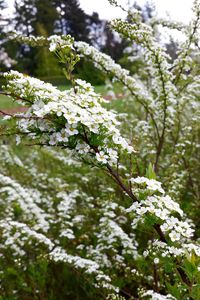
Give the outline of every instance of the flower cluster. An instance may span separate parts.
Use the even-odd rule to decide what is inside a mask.
[[[96,281],[96,286],[107,289],[111,291],[117,291],[118,289],[113,286],[109,283],[112,280],[100,270],[100,266],[95,262],[88,259],[83,258],[67,254],[65,250],[54,244],[49,238],[42,234],[29,228],[26,224],[14,221],[7,219],[0,222],[0,228],[2,232],[2,237],[4,240],[5,246],[10,246],[13,250],[16,256],[22,257],[26,255],[26,252],[22,249],[29,240],[31,242],[35,241],[35,246],[39,244],[43,244],[47,247],[48,251],[49,258],[55,262],[62,262],[67,263],[73,266],[77,269],[84,269],[86,274],[91,274],[95,275]],[[4,247],[0,244],[0,248]]]
[[[0,174],[0,193],[1,197],[6,194],[7,204],[10,204],[7,208],[7,216],[12,217],[17,204],[23,212],[23,218],[30,220],[35,220],[35,225],[33,225],[33,229],[39,229],[43,232],[47,232],[49,228],[48,218],[49,218],[48,214],[43,211],[40,207],[41,203],[44,201],[41,197],[40,193],[36,190],[24,188],[14,180],[7,176]]]
[[[33,35],[26,36],[22,35],[16,31],[13,31],[10,37],[10,40],[16,40],[21,43],[28,44],[29,44],[29,45],[34,47],[35,46],[41,45],[43,46],[46,42],[46,38],[42,36],[37,37]]]
[[[114,20],[110,25],[119,33],[134,44],[125,52],[130,55],[136,43],[138,58],[142,63],[142,71],[134,75],[117,64],[108,56],[84,42],[76,42],[71,36],[32,37],[23,37],[16,35],[16,39],[34,46],[47,46],[65,67],[65,74],[72,84],[72,88],[62,92],[55,87],[40,80],[12,71],[5,74],[7,82],[5,89],[7,94],[27,107],[27,112],[20,114],[15,114],[17,141],[26,135],[35,145],[44,146],[45,155],[56,161],[54,167],[56,175],[52,175],[46,170],[40,173],[35,164],[37,153],[27,159],[32,161],[28,168],[24,162],[6,152],[6,147],[0,149],[5,159],[0,177],[1,211],[2,218],[0,229],[3,240],[1,248],[3,255],[8,248],[14,256],[24,258],[34,243],[38,256],[46,257],[55,263],[68,264],[76,270],[81,270],[89,278],[94,278],[94,286],[106,290],[115,291],[130,298],[145,299],[199,299],[200,246],[194,230],[194,224],[198,219],[197,208],[199,204],[199,120],[199,95],[200,77],[197,69],[198,31],[200,24],[200,11],[198,1],[194,2],[195,18],[188,27],[181,24],[154,19],[145,24],[138,10],[130,11],[128,21]],[[118,122],[116,113],[105,108],[106,104],[104,99],[96,93],[90,84],[74,77],[73,70],[82,55],[91,60],[96,67],[108,74],[111,79],[120,81],[127,98],[123,102],[123,123]],[[186,39],[180,48],[178,57],[175,61],[167,54],[166,47],[159,43],[153,27],[158,24],[179,30],[186,34]],[[5,165],[8,161],[7,166],[20,167],[27,176],[35,178],[27,189],[8,175]],[[94,173],[99,169],[105,170],[118,186],[116,190],[109,186],[110,181]],[[98,167],[87,173],[83,164],[75,162],[76,157],[89,165]],[[131,145],[120,133],[120,125],[126,137],[129,133]],[[121,299],[120,295],[109,295],[107,299]],[[138,152],[133,155],[134,151],[132,144],[136,145]],[[4,255],[0,256],[0,261],[5,262]],[[117,1],[109,1],[114,5],[118,6]],[[160,178],[165,188],[155,178]],[[182,211],[183,206],[190,218]],[[7,117],[5,123],[10,123]],[[66,179],[66,173],[70,183]]]
[[[149,291],[141,291],[142,300],[143,299],[159,300],[175,300],[176,298],[169,294],[167,295],[163,295],[152,290],[147,290]]]
[[[82,194],[77,190],[67,193],[62,190],[67,187],[61,181],[60,185],[57,180],[56,189],[61,190],[55,194],[55,189],[52,197],[49,192],[52,185],[49,179],[49,191],[46,195],[46,187],[41,184],[41,188],[43,192],[24,187],[15,180],[2,174],[0,176],[1,183],[0,188],[1,202],[0,200],[1,210],[1,215],[0,230],[2,238],[0,249],[1,254],[9,250],[12,254],[16,262],[19,262],[19,267],[27,268],[23,263],[27,254],[31,250],[28,248],[34,249],[34,253],[50,260],[55,263],[59,262],[69,265],[77,270],[81,270],[88,276],[92,276],[95,287],[111,291],[118,292],[118,287],[113,285],[109,276],[104,273],[98,261],[89,259],[91,253],[84,253],[83,257],[78,255],[78,248],[76,255],[68,254],[65,248],[63,248],[63,243],[69,241],[70,246],[70,239],[75,239],[74,227],[77,232],[83,223],[84,215],[77,215],[77,199],[80,195],[84,200],[86,198],[87,205],[92,207],[92,199]],[[39,177],[41,182],[43,176],[37,172],[34,176]],[[29,170],[31,163],[27,165],[23,164],[24,168]],[[59,234],[54,236],[55,227]],[[0,258],[4,263],[4,256],[1,256]]]
[[[73,50],[73,38],[70,36],[69,35],[65,37],[57,36],[58,35],[53,35],[48,38],[49,44],[49,49],[51,52],[60,51],[60,49],[64,49],[69,48]]]
[[[118,64],[109,56],[105,54],[100,52],[99,50],[85,42],[75,42],[74,45],[78,53],[79,53],[85,57],[90,58],[96,67],[105,72],[109,74],[118,80],[118,81],[123,83],[125,87],[127,87],[130,92],[135,95],[136,99],[137,100],[144,104],[148,103],[150,97],[145,87],[141,81],[137,79],[137,80],[132,76],[130,76],[130,74],[128,70],[124,69]]]
[[[162,195],[164,192],[164,191],[162,187],[161,188],[162,183],[154,179],[149,179],[145,177],[138,177],[136,178],[132,178],[131,177],[130,182],[134,184],[135,183],[139,185],[141,185],[145,187],[148,191],[156,192],[157,191],[161,193]]]
[[[194,50],[193,45],[193,43],[198,44],[199,35],[198,30],[198,29],[200,25],[200,6],[199,1],[194,1],[193,10],[194,15],[193,18],[188,27],[185,28],[185,32],[188,37],[180,46],[181,51],[178,51],[178,55],[177,59],[173,62],[174,72],[175,72],[179,73],[178,74],[175,80],[176,84],[181,86],[187,84],[185,83],[193,79],[193,73],[192,76],[186,76],[193,68],[193,61],[190,55],[191,55]]]
[[[169,124],[171,124],[174,117],[174,105],[176,105],[176,87],[172,83],[173,74],[169,71],[170,67],[168,62],[169,58],[165,51],[165,49],[159,45],[152,33],[152,27],[139,21],[135,24],[130,24],[119,19],[115,19],[117,20],[112,21],[112,26],[116,31],[140,45],[142,49],[145,61],[147,65],[147,69],[152,75],[152,80],[150,92],[154,94],[154,98],[155,99],[151,100],[150,106],[155,113],[157,109],[157,114],[154,116],[159,123],[160,117]]]
[[[122,268],[128,268],[128,264],[127,262],[128,258],[132,260],[136,260],[138,256],[137,245],[135,236],[133,232],[129,234],[122,228],[127,222],[126,212],[123,207],[114,202],[106,201],[102,206],[101,212],[101,216],[99,220],[99,225],[97,229],[95,234],[97,239],[96,247],[88,246],[87,250],[92,259],[98,262],[101,266],[105,266],[107,269],[111,269],[115,268],[119,270]],[[120,209],[121,217],[115,212]]]
[[[179,204],[172,200],[170,196],[166,195],[164,191],[161,186],[161,183],[153,179],[148,179],[144,177],[137,177],[139,178],[131,179],[131,183],[135,183],[140,187],[134,189],[135,193],[137,194],[140,201],[134,202],[127,212],[134,212],[135,216],[133,223],[132,222],[133,226],[137,226],[139,221],[140,223],[145,217],[149,217],[154,216],[159,224],[161,229],[164,234],[168,234],[171,242],[179,242],[181,243],[185,240],[189,240],[193,235],[194,230],[188,222],[186,221],[179,220],[179,218],[173,215],[179,215],[183,220],[184,214],[179,205]]]
[[[180,245],[176,246],[175,245],[171,246],[168,245],[164,242],[160,241],[156,239],[150,242],[148,247],[144,252],[143,254],[146,258],[147,256],[156,257],[161,254],[162,259],[166,257],[167,259],[172,258],[181,257],[185,257],[190,258],[193,254],[194,252],[197,257],[199,257],[200,255],[200,245],[193,243],[190,241],[181,243],[181,247]]]
[[[26,76],[15,71],[4,74],[8,81],[6,89],[13,96],[21,99],[22,102],[30,107],[25,114],[21,115],[21,119],[17,123],[21,133],[25,133],[35,140],[39,135],[41,144],[64,146],[73,149],[81,155],[85,154],[89,154],[96,158],[99,163],[106,164],[116,164],[118,157],[118,152],[121,148],[129,153],[133,153],[133,147],[129,145],[125,139],[121,137],[119,130],[116,126],[119,124],[114,113],[108,111],[100,105],[105,100],[95,93],[91,85],[79,79],[76,80],[76,86],[68,91],[62,92],[50,84],[46,84],[40,80]]]

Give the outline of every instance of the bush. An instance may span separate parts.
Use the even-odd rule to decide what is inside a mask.
[[[156,21],[162,25],[181,30],[185,33],[186,40],[180,44],[179,55],[175,61],[170,60],[164,47],[159,44],[150,25],[144,24],[139,11],[135,10],[130,15],[131,23],[117,19],[112,22],[112,27],[124,37],[140,45],[143,64],[142,78],[132,76],[108,56],[83,42],[75,42],[71,36],[31,37],[15,36],[18,40],[37,46],[48,45],[63,66],[65,76],[72,83],[72,88],[62,92],[50,84],[14,71],[3,74],[7,82],[4,88],[15,100],[29,107],[28,112],[12,117],[6,115],[5,122],[8,135],[17,134],[17,144],[21,139],[33,148],[21,159],[4,146],[1,180],[1,218],[0,227],[3,242],[1,246],[1,263],[6,271],[2,275],[2,294],[5,300],[11,297],[22,299],[32,298],[63,299],[71,296],[66,283],[71,282],[77,289],[71,298],[104,299],[200,299],[200,266],[199,223],[198,211],[200,188],[198,179],[199,173],[199,137],[200,133],[199,120],[199,76],[195,58],[198,53],[198,31],[200,20],[200,4],[195,0],[194,7],[194,18],[188,28],[176,23]],[[74,76],[74,69],[80,59],[80,55],[89,59],[110,78],[123,84],[124,99],[114,103],[107,103],[100,95],[95,93],[92,85]],[[63,287],[61,291],[53,288],[57,285]],[[115,5],[117,1],[110,1]],[[40,151],[36,150],[39,145]]]

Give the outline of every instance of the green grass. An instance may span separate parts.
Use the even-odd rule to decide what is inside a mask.
[[[19,105],[14,102],[13,101],[12,99],[6,96],[2,95],[0,95],[0,109],[7,109],[19,106]]]
[[[60,85],[59,84],[58,89],[62,91],[67,90],[71,87],[68,85]]]
[[[99,85],[101,86],[95,86],[94,88],[96,93],[105,93],[106,90],[104,85]],[[67,90],[71,87],[66,85],[65,85],[61,85],[57,87],[62,91]]]

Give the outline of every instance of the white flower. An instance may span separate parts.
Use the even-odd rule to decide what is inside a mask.
[[[102,151],[98,152],[100,153],[96,153],[97,162],[98,161],[102,163],[105,164],[109,163],[108,162],[108,155],[107,155]]]
[[[85,80],[77,79],[75,81],[77,84],[85,89],[92,89],[93,91],[93,89],[90,83],[87,83]]]
[[[7,115],[3,117],[3,120],[8,120],[12,118],[12,116]]]
[[[145,207],[139,207],[141,208],[137,208],[136,211],[137,214],[142,215],[146,213],[148,209]]]
[[[57,135],[58,134],[54,133],[50,136],[49,144],[51,145],[55,145],[56,144],[58,140],[57,139]]]
[[[67,130],[63,128],[60,133],[59,131],[56,136],[57,136],[57,141],[62,142],[68,142],[68,135],[69,137]]]
[[[172,242],[179,241],[180,239],[180,233],[173,231],[169,233],[169,236]]]
[[[146,188],[151,191],[158,191],[163,194],[164,194],[164,191],[161,186],[162,184],[158,181],[154,179],[149,179],[145,177],[139,177],[135,178],[131,178],[130,180],[132,183],[136,183],[140,185],[141,184],[146,184]]]
[[[79,152],[77,153],[83,154],[88,153],[90,149],[90,147],[85,143],[79,143],[78,145],[77,143],[76,150]]]
[[[161,183],[153,179],[148,179],[146,183],[147,183],[147,189],[154,191],[158,191],[163,194],[164,194],[164,191],[161,187]]]
[[[158,264],[160,260],[158,259],[160,258],[154,258],[154,263],[157,264]]]
[[[52,52],[56,50],[57,44],[55,42],[51,42],[53,43],[50,43],[49,50]]]
[[[133,183],[142,184],[147,182],[147,178],[145,177],[139,177],[135,178],[131,178],[130,181]]]
[[[21,137],[18,135],[16,135],[16,143],[18,146],[21,142]]]
[[[149,251],[147,250],[146,249],[143,253],[143,256],[146,257],[149,255]]]
[[[66,127],[65,132],[66,130],[66,134],[68,134],[70,136],[77,135],[79,133],[77,129],[76,128],[76,124],[68,125],[67,123]]]

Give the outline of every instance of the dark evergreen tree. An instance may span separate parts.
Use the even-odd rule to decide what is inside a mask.
[[[54,4],[54,0],[36,0],[36,6],[35,6],[37,11],[35,20],[33,22],[34,34],[36,35],[38,34],[40,30],[38,27],[38,26],[42,26],[46,32],[47,35],[50,35],[54,33],[55,25],[55,23],[58,18],[58,13],[56,9]]]
[[[37,32],[39,31],[38,26],[42,26],[44,28],[48,35],[52,34],[54,31],[54,27],[55,23],[58,18],[58,13],[55,7],[55,5],[54,0],[15,0],[15,29],[27,35],[33,34],[37,35],[41,32]]]
[[[76,40],[86,41],[89,42],[90,40],[89,18],[89,17],[81,8],[78,0],[55,0],[56,7],[59,13],[59,17],[57,23],[57,31],[60,33],[65,35],[68,34],[72,35]]]
[[[173,60],[177,59],[178,44],[171,36],[170,39],[168,43],[166,45],[167,52],[170,56],[172,61],[175,61]]]
[[[91,43],[96,47],[100,49],[103,52],[109,55],[116,61],[120,59],[123,54],[123,50],[124,48],[127,44],[128,43],[124,40],[118,37],[111,29],[107,20],[104,20],[100,19],[98,13],[94,12],[89,18]]]
[[[99,16],[100,15],[96,12],[93,12],[93,14],[89,16],[89,20],[90,36],[91,44],[97,47],[97,48],[101,48],[102,43],[103,45],[104,39],[104,31],[105,21],[100,19]]]
[[[103,31],[104,38],[104,42],[101,48],[102,51],[109,55],[117,62],[123,55],[124,48],[128,45],[128,42],[124,39],[121,38],[114,33],[110,28],[108,21],[106,21],[104,25],[104,33]]]
[[[36,13],[35,0],[15,0],[14,4],[15,8],[15,29],[19,32],[24,34],[28,36],[32,33],[33,33],[33,23],[36,17]]]
[[[8,19],[3,15],[3,11],[6,7],[5,1],[4,0],[0,0],[0,37],[2,40],[2,36],[1,36],[7,23],[8,23]]]
[[[6,3],[4,0],[0,0],[0,70],[2,71],[6,71],[6,70],[11,68],[11,67],[14,62],[15,61],[11,58],[13,53],[12,51],[13,49],[11,48],[10,50],[8,45],[9,44],[8,37],[7,39],[6,33],[8,29],[8,25],[10,24],[10,20],[9,20],[4,12],[4,10],[6,7]]]
[[[38,36],[43,35],[48,36],[54,33],[55,23],[58,18],[58,13],[55,4],[54,0],[15,0],[15,26],[16,30],[29,36],[31,34]],[[36,75],[40,77],[51,77],[56,75],[61,74],[58,68],[58,65],[56,60],[51,53],[44,48],[31,48],[24,45],[19,45],[18,57],[19,63],[19,67],[24,71],[33,75]]]
[[[4,54],[4,50],[2,50],[3,39],[4,37],[3,30],[5,25],[5,21],[3,16],[2,11],[5,7],[5,3],[4,0],[0,0],[0,49],[1,47],[0,52],[0,71],[2,68],[2,64],[1,60],[3,59],[1,59],[3,52]]]
[[[149,20],[153,17],[155,12],[155,8],[152,2],[148,2],[148,1],[142,6],[141,6],[137,3],[139,2],[135,2],[131,5],[129,2],[129,8],[130,10],[135,9],[141,12],[142,20],[144,22],[148,22],[148,20]],[[127,20],[131,23],[132,22],[129,16],[127,16]]]

